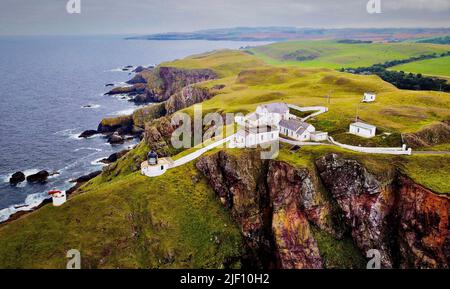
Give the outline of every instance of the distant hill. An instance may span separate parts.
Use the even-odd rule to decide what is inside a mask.
[[[447,35],[447,36],[424,39],[416,41],[418,43],[424,43],[441,44],[450,44],[450,35]]]
[[[240,41],[280,41],[296,39],[312,40],[317,39],[350,39],[366,41],[385,42],[390,42],[403,41],[409,39],[416,39],[436,37],[450,34],[450,28],[394,28],[344,29],[319,29],[307,28],[285,27],[238,27],[232,28],[213,29],[190,32],[179,32],[156,34],[126,38],[130,39],[165,40],[217,40]]]

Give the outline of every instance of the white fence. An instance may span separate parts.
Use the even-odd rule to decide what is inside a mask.
[[[174,161],[170,168],[174,168],[185,164],[189,162],[194,160],[199,157],[203,154],[210,150],[230,141],[235,135],[233,135],[208,145],[203,148],[201,148],[194,152],[179,159]]]
[[[405,144],[401,147],[367,147],[353,146],[340,143],[336,141],[331,137],[329,137],[329,141],[335,145],[346,149],[358,152],[368,153],[375,154],[382,154],[403,155],[410,155],[412,154],[412,150],[411,148],[407,149]]]
[[[305,121],[309,119],[310,118],[317,116],[324,113],[328,111],[328,109],[327,107],[319,106],[301,107],[292,104],[288,104],[288,107],[302,112],[309,111],[316,111],[316,112],[306,117],[301,119],[301,121]]]

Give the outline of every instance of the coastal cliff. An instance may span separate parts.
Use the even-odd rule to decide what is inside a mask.
[[[237,154],[221,151],[214,154],[202,157],[195,166],[205,175],[224,206],[230,210],[231,214],[240,227],[243,235],[246,252],[243,263],[262,268],[314,268],[333,267],[330,257],[322,250],[317,237],[321,234],[328,234],[336,242],[341,242],[346,236],[350,237],[361,258],[371,249],[380,251],[382,268],[449,268],[450,236],[448,229],[448,221],[450,206],[450,198],[436,194],[415,183],[410,179],[393,170],[382,176],[372,174],[356,160],[344,158],[336,154],[329,154],[316,160],[314,169],[294,166],[277,160],[261,161],[257,152],[248,152]],[[362,264],[353,264],[356,268]]]

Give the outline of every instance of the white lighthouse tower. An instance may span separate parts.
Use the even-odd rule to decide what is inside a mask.
[[[52,196],[53,205],[57,207],[62,205],[66,202],[67,198],[66,193],[65,191],[55,190],[53,190],[48,192],[49,195]]]

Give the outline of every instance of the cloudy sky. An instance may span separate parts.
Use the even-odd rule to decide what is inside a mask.
[[[76,0],[81,2],[81,14],[67,14],[66,3],[70,0],[0,0],[0,35],[17,34],[60,34],[142,34],[179,31],[190,31],[199,29],[244,26],[285,26],[331,28],[354,27],[450,27],[450,0],[381,0],[382,14],[367,14],[366,5],[369,0]]]

